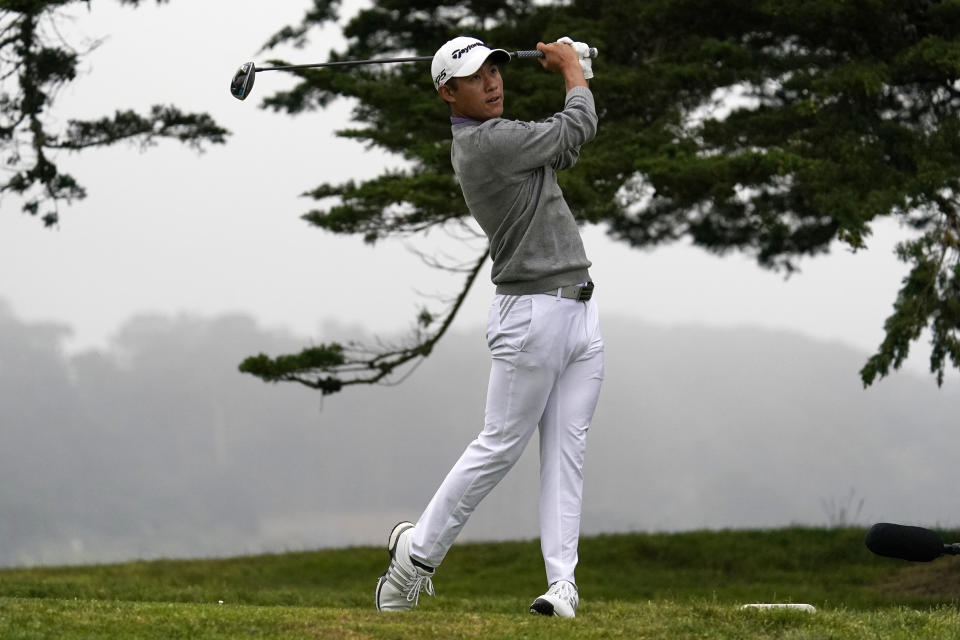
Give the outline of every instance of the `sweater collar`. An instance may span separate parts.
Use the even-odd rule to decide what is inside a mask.
[[[474,119],[462,117],[450,116],[451,125],[466,124],[481,124],[481,122]]]

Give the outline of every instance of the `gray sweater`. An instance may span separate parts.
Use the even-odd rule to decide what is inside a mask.
[[[581,145],[595,137],[597,118],[592,92],[584,87],[575,87],[567,93],[563,110],[543,122],[522,122],[496,118],[482,122],[470,121],[454,124],[451,157],[467,206],[491,241],[492,279],[498,293],[514,295],[537,293],[589,280],[588,267],[592,264],[586,257],[578,227],[558,185],[556,172],[576,165]]]

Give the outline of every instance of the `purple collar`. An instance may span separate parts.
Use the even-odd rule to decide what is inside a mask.
[[[481,122],[474,119],[468,118],[451,116],[450,119],[452,125],[465,124],[480,124]]]

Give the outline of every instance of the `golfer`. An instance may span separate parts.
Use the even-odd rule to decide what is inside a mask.
[[[495,296],[488,312],[487,339],[492,358],[483,429],[451,469],[415,525],[407,521],[394,526],[388,541],[391,563],[376,585],[376,609],[386,611],[412,609],[422,592],[433,595],[432,577],[475,508],[515,464],[534,432],[539,428],[540,460],[540,538],[549,589],[529,607],[533,613],[574,618],[579,601],[574,572],[577,565],[586,436],[598,400],[604,369],[604,351],[587,259],[577,225],[557,183],[557,172],[575,166],[582,145],[595,137],[598,117],[586,77],[593,77],[589,59],[580,57],[588,48],[567,38],[552,44],[538,43],[543,69],[562,76],[567,87],[563,110],[541,123],[503,120],[504,92],[501,70],[510,59],[508,52],[489,48],[476,38],[458,37],[444,44],[433,57],[432,72],[435,89],[450,108],[452,127],[451,161],[469,209],[490,240]]]

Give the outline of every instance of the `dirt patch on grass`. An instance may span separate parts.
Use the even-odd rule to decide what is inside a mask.
[[[960,601],[960,557],[942,557],[930,563],[916,563],[885,579],[877,585],[879,590],[888,595],[904,597],[933,598],[948,601]]]

